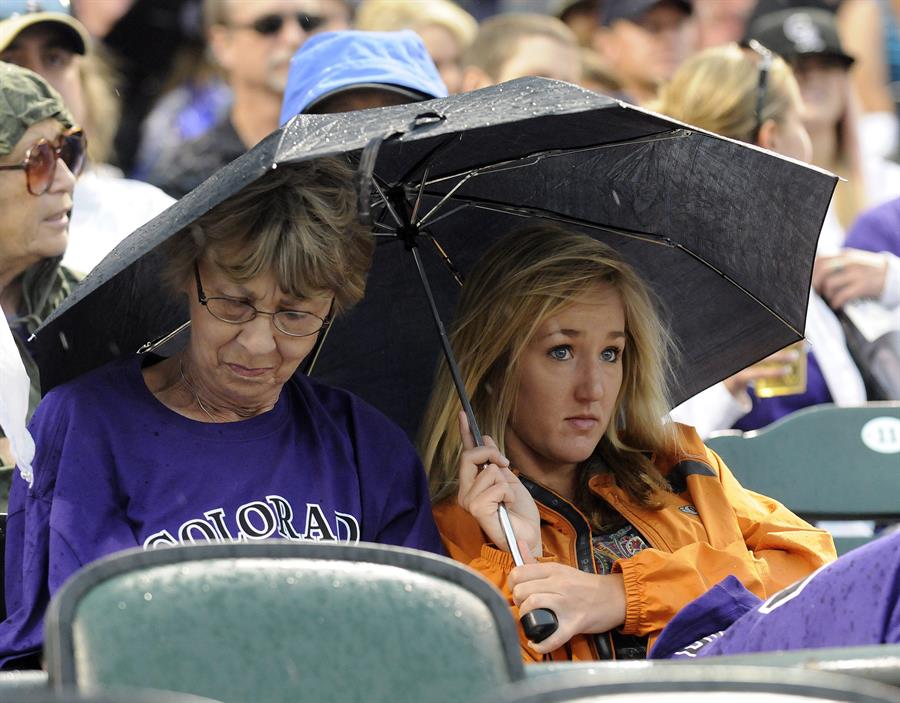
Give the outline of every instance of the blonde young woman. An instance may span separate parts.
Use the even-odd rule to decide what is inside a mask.
[[[655,109],[674,118],[727,137],[754,144],[800,161],[809,162],[812,156],[810,139],[803,123],[804,106],[799,88],[790,68],[783,60],[756,43],[757,51],[732,45],[703,50],[684,63],[661,93]],[[860,373],[850,355],[840,323],[824,301],[813,293],[808,306],[806,333],[812,347],[807,359],[807,386],[803,393],[770,398],[758,398],[753,391],[754,381],[780,375],[782,370],[771,362],[790,363],[797,351],[780,352],[762,363],[747,368],[689,400],[673,412],[673,418],[695,426],[703,437],[714,431],[733,427],[747,431],[764,426],[795,410],[821,403],[852,405],[867,401],[866,390]]]
[[[647,287],[612,250],[588,236],[537,223],[494,245],[466,281],[450,338],[487,445],[475,449],[447,370],[439,370],[423,426],[428,429],[419,443],[435,504],[434,513],[448,554],[478,570],[506,594],[517,617],[536,608],[551,608],[560,620],[557,632],[539,644],[522,641],[525,661],[645,657],[648,646],[680,608],[731,573],[762,598],[835,558],[831,539],[768,498],[745,491],[718,457],[705,447],[692,428],[659,421],[668,408],[664,387],[670,348]],[[495,515],[500,501],[506,504],[527,563],[516,569]]]

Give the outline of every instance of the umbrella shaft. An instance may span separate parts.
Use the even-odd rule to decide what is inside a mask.
[[[471,433],[477,446],[484,446],[483,437],[479,428],[466,390],[435,301],[430,284],[419,255],[418,247],[413,244],[410,249],[425,292],[446,360],[458,395],[465,411]],[[516,565],[521,566],[524,562],[518,547],[509,516],[504,504],[500,503],[498,507],[498,516],[512,556]]]

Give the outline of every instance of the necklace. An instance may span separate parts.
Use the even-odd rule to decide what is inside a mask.
[[[217,419],[206,407],[201,400],[197,391],[193,384],[186,378],[183,367],[183,359],[179,358],[179,369],[181,380],[186,389],[187,389],[198,406],[213,423],[219,423],[224,420],[221,418]]]

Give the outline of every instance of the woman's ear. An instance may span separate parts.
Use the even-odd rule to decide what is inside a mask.
[[[778,131],[778,126],[774,119],[767,119],[761,125],[758,134],[756,144],[762,147],[773,151],[777,151]]]

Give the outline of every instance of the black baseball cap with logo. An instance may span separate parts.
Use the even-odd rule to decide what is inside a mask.
[[[601,9],[600,20],[602,25],[607,26],[620,19],[635,21],[639,20],[644,14],[658,5],[667,4],[679,8],[687,15],[692,14],[692,0],[604,0]]]
[[[758,16],[750,23],[744,40],[754,39],[789,61],[809,56],[824,56],[832,59],[845,67],[849,67],[855,59],[844,51],[839,38],[834,14],[827,10],[813,7],[796,7]]]

